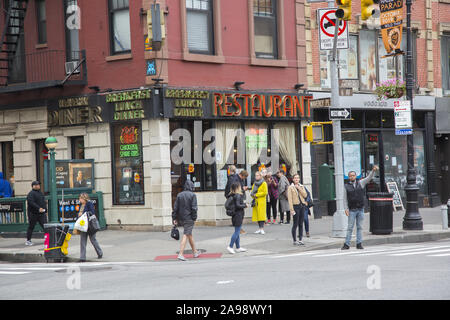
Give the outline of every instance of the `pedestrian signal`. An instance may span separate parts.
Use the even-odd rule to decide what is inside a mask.
[[[374,16],[375,15],[377,11],[373,4],[379,4],[379,0],[361,0],[361,18],[362,20],[366,20],[372,16]]]
[[[336,2],[338,6],[338,8],[335,13],[336,17],[343,20],[350,21],[351,19],[352,12],[351,9],[352,4],[351,0],[336,0]]]

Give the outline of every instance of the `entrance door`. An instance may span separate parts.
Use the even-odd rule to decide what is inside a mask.
[[[380,161],[382,162],[382,159],[380,159],[380,147],[382,145],[381,140],[381,132],[367,132],[365,135],[365,169],[366,177],[375,165],[381,168]],[[380,192],[383,188],[381,187],[383,184],[380,178],[382,176],[378,170],[371,182],[367,185],[367,192]]]

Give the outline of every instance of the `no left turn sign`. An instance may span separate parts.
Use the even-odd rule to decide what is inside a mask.
[[[322,9],[318,9],[318,14],[319,44],[320,50],[332,50],[336,23],[337,19],[335,15],[337,8],[326,8]],[[340,20],[338,33],[337,48],[340,49],[348,49],[348,23],[344,20]]]

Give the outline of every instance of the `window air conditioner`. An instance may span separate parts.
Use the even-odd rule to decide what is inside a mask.
[[[75,69],[77,66],[79,62],[80,61],[70,61],[65,63],[65,67],[66,75],[68,75],[74,70],[76,71],[72,72],[75,74],[79,74],[80,72],[80,68],[79,66],[76,70]]]

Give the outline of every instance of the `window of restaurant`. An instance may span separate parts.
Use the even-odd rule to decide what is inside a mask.
[[[85,159],[85,155],[84,138],[83,136],[76,136],[70,138],[71,142],[71,151],[72,159]]]
[[[50,159],[49,156],[47,147],[45,145],[45,139],[38,139],[40,140],[35,140],[35,144],[36,170],[36,174],[37,180],[41,182],[41,186],[45,185],[44,184],[44,161]]]
[[[213,5],[211,0],[186,0],[186,13],[188,46],[190,53],[199,53],[213,55],[214,51],[213,10]]]
[[[1,170],[0,170],[3,174],[4,179],[8,180],[9,182],[12,177],[14,177],[14,167],[13,146],[13,142],[12,141],[8,142],[2,142],[1,145]]]
[[[450,34],[446,34],[441,36],[441,49],[442,71],[442,83],[443,91],[444,95],[449,95],[450,93]]]
[[[254,0],[253,5],[254,22],[255,52],[257,58],[278,59],[277,36],[277,21],[276,0]]]
[[[113,203],[116,205],[144,205],[144,184],[142,146],[142,128],[140,123],[121,123],[111,125],[112,139],[113,171]]]
[[[129,4],[129,0],[109,0],[109,14],[111,50],[112,54],[118,54],[129,53],[131,50],[130,21]]]

